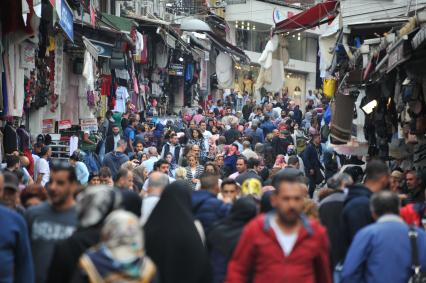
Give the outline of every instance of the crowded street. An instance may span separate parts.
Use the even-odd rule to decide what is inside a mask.
[[[197,0],[191,1],[119,0],[0,0],[0,283],[409,283],[426,283],[426,58],[426,0]]]

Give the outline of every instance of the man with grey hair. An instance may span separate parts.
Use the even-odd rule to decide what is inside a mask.
[[[142,203],[141,218],[141,225],[144,225],[148,219],[151,213],[157,204],[164,189],[169,183],[169,178],[166,174],[156,171],[151,174],[148,179],[148,183],[147,194],[144,198]]]
[[[243,145],[243,152],[242,150],[241,155],[243,155],[248,160],[252,158],[257,159],[259,158],[257,154],[251,149],[251,144],[248,140],[244,141],[242,145]]]
[[[148,149],[148,153],[149,157],[148,159],[142,162],[142,164],[146,169],[148,172],[148,173],[152,172],[154,168],[154,164],[160,159],[158,159],[158,155],[159,155],[156,147],[150,147]]]
[[[127,147],[127,143],[124,139],[120,139],[117,143],[117,145],[116,150],[111,152],[107,153],[103,161],[103,166],[107,167],[111,170],[112,176],[114,179],[120,169],[121,165],[129,161],[129,157],[125,153]]]
[[[370,207],[372,215],[376,222],[363,228],[356,233],[345,259],[342,272],[342,282],[388,283],[386,282],[399,283],[411,282],[410,278],[417,269],[421,273],[423,279],[426,263],[426,234],[424,230],[416,227],[409,227],[399,216],[400,201],[397,195],[389,191],[379,191],[372,196],[370,202]]]
[[[327,229],[328,234],[331,246],[331,261],[333,268],[339,265],[344,261],[345,251],[344,238],[341,232],[343,228],[341,221],[341,217],[344,206],[344,202],[347,195],[344,191],[347,191],[347,186],[354,184],[352,179],[347,173],[337,173],[327,181],[327,189],[323,189],[319,194],[319,217],[322,223]]]
[[[246,137],[250,137],[252,142],[252,146],[256,145],[258,143],[264,143],[264,133],[262,129],[260,127],[259,129],[260,121],[255,119],[255,120],[252,121],[251,126],[244,131],[244,133]]]

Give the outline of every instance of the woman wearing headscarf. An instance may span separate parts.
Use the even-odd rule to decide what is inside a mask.
[[[80,272],[76,273],[74,278],[74,282],[88,282],[92,283],[113,282],[142,282],[151,283],[158,282],[155,265],[151,259],[145,255],[142,230],[139,225],[139,219],[132,213],[122,210],[118,210],[111,213],[107,218],[101,232],[101,243],[83,254],[79,261],[79,266]]]
[[[47,282],[51,283],[55,283],[59,282],[63,283],[70,282],[75,271],[79,258],[88,248],[97,244],[100,240],[100,232],[104,221],[110,212],[116,209],[121,208],[134,213],[138,212],[140,217],[141,209],[141,199],[135,192],[129,191],[121,191],[115,190],[111,187],[102,185],[87,188],[78,195],[76,203],[78,225],[77,229],[72,236],[56,244],[52,259]]]
[[[233,206],[228,216],[213,226],[208,235],[207,238],[208,245],[211,251],[210,253],[210,257],[213,268],[213,283],[223,283],[226,275],[228,262],[237,244],[244,226],[257,215],[257,208],[255,200],[251,197],[244,197],[237,200]]]
[[[191,189],[188,184],[184,181],[179,180],[167,186],[158,203],[154,209],[149,219],[145,225],[146,249],[148,255],[152,258],[158,269],[160,282],[164,283],[212,283],[211,270],[207,253],[193,218],[191,207]]]

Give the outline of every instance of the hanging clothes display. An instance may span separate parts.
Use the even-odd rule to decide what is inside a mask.
[[[161,78],[161,70],[159,69],[155,69],[157,70],[154,70],[151,76],[151,96],[155,97],[159,97],[164,93],[160,84],[162,83]]]
[[[216,71],[218,83],[219,87],[225,89],[232,88],[233,84],[233,80],[234,76],[233,71],[233,62],[231,57],[222,51],[217,57],[216,60]]]
[[[167,67],[168,59],[168,55],[166,46],[162,43],[157,43],[155,46],[155,58],[156,66],[159,68],[165,68]]]
[[[124,113],[126,109],[126,103],[129,98],[129,95],[126,87],[121,86],[117,88],[116,93],[116,103],[115,107],[113,111],[115,112]]]
[[[147,64],[149,59],[148,56],[148,37],[147,35],[143,35],[143,46],[141,54],[141,58],[140,63],[143,64]]]

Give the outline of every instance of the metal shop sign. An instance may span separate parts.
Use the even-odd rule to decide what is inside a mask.
[[[73,42],[73,14],[70,8],[66,2],[65,0],[62,0],[61,10],[61,14],[59,24],[70,40]]]
[[[98,125],[97,120],[96,118],[93,118],[89,119],[81,119],[80,122],[81,130],[84,131],[88,131],[90,132],[99,130],[98,129]]]
[[[184,74],[184,66],[180,64],[170,64],[168,72],[169,75],[174,76],[183,76]]]

